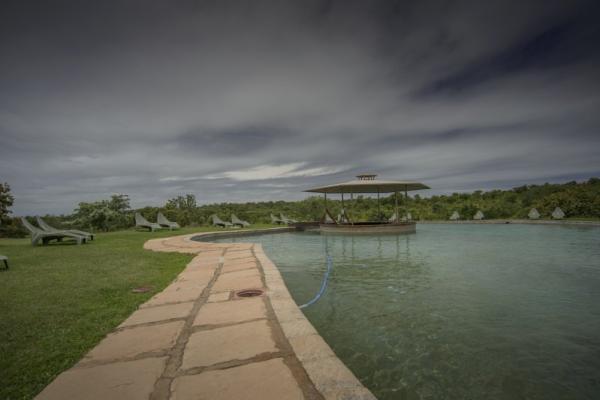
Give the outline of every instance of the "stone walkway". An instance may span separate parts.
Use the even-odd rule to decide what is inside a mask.
[[[191,241],[196,234],[147,241],[144,248],[155,251],[172,251],[197,254],[173,283],[144,304],[73,367],[60,375],[38,395],[37,399],[153,399],[158,400],[219,399],[375,399],[341,362],[304,316],[292,299],[277,268],[266,256],[258,244],[219,244]],[[248,289],[262,290],[264,294],[254,297],[240,297],[237,292]]]

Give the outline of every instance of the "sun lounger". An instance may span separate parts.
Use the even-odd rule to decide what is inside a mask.
[[[232,214],[231,217],[231,221],[232,225],[237,226],[239,226],[243,228],[245,227],[249,227],[250,225],[250,223],[246,221],[242,220],[241,220],[234,214]]]
[[[171,230],[180,228],[179,224],[176,222],[172,222],[167,219],[160,211],[157,215],[157,223],[162,227],[168,228]]]
[[[232,223],[225,221],[221,220],[216,214],[214,214],[210,217],[212,218],[213,226],[217,226],[225,228],[228,227],[232,227],[233,225]]]
[[[293,219],[285,217],[281,212],[280,214],[280,218],[283,222],[287,224],[296,223],[297,221]]]
[[[39,227],[43,230],[47,232],[52,232],[61,231],[60,229],[53,228],[53,227],[49,225],[40,217],[36,217],[36,221]],[[87,232],[78,230],[68,229],[63,230],[64,231],[76,234],[77,235],[83,236],[90,240],[94,240],[94,234]]]
[[[66,231],[61,231],[59,230],[51,232],[47,232],[39,228],[34,226],[27,221],[23,216],[21,221],[25,228],[30,232],[31,236],[31,241],[32,245],[37,245],[41,241],[43,245],[47,244],[52,240],[62,241],[63,238],[71,238],[76,240],[77,244],[81,244],[86,242],[86,237],[79,235]]]
[[[338,224],[338,223],[333,217],[329,211],[329,210],[326,209],[320,221],[321,223],[326,224]]]
[[[272,214],[270,215],[271,219],[271,223],[278,224],[284,224],[285,222],[279,218],[276,217]]]
[[[9,269],[8,261],[8,257],[4,256],[5,255],[0,255],[0,261],[4,261],[3,262],[5,266],[5,269]],[[1,220],[0,218],[0,222],[1,224]]]
[[[145,219],[141,214],[136,212],[135,215],[135,219],[136,227],[140,227],[149,229],[152,233],[153,231],[162,229],[160,225],[156,223],[152,223]]]
[[[536,208],[532,208],[528,214],[528,218],[536,220],[540,218],[540,215],[537,209]]]
[[[556,207],[554,211],[553,211],[551,215],[553,219],[562,219],[565,217],[565,213],[563,211],[560,207]]]
[[[343,207],[337,217],[336,222],[337,220],[338,224],[345,224],[350,223],[350,219],[347,214],[346,210]]]

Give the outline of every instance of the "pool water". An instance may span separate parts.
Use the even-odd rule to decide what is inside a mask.
[[[417,234],[392,236],[336,236],[311,233],[286,233],[219,240],[223,242],[261,242],[267,254],[278,266],[295,301],[300,305],[311,299],[318,291],[326,266],[327,255],[332,256],[333,268],[328,289],[318,303],[303,310],[314,326],[357,377],[380,399],[600,399],[600,228],[571,226],[428,224],[418,226]]]

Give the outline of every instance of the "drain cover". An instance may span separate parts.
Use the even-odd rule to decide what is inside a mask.
[[[263,294],[263,290],[257,289],[245,289],[247,290],[243,290],[236,292],[236,296],[239,297],[252,297],[259,296]]]

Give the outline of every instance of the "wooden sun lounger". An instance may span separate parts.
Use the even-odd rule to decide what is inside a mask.
[[[160,225],[156,223],[152,223],[145,219],[141,214],[136,212],[135,217],[136,227],[140,227],[149,229],[152,233],[153,231],[162,229]]]
[[[214,214],[210,217],[212,218],[213,226],[219,226],[224,228],[233,226],[233,224],[229,222],[221,220],[216,214]]]
[[[66,231],[61,231],[59,230],[51,232],[47,232],[30,224],[23,216],[20,221],[31,234],[31,241],[32,245],[37,245],[41,241],[43,245],[47,244],[52,240],[62,241],[63,238],[70,238],[75,239],[78,245],[86,242],[86,237],[79,235]]]
[[[250,225],[250,223],[246,221],[242,220],[241,220],[234,214],[232,214],[231,217],[231,221],[232,225],[237,226],[239,226],[243,228],[245,227],[249,227]]]
[[[172,222],[167,219],[160,211],[157,215],[157,223],[162,227],[168,228],[171,230],[180,228],[180,225],[176,222]]]
[[[276,217],[272,214],[270,215],[271,219],[271,223],[278,224],[284,224],[285,222],[279,218]]]
[[[287,224],[295,223],[298,221],[290,218],[288,218],[281,213],[280,214],[280,220]]]
[[[73,233],[77,235],[83,236],[90,240],[94,240],[94,234],[87,232],[78,230],[68,229],[62,230],[54,228],[46,223],[41,217],[36,217],[36,221],[39,227],[43,230],[47,232],[51,232],[62,231]]]

